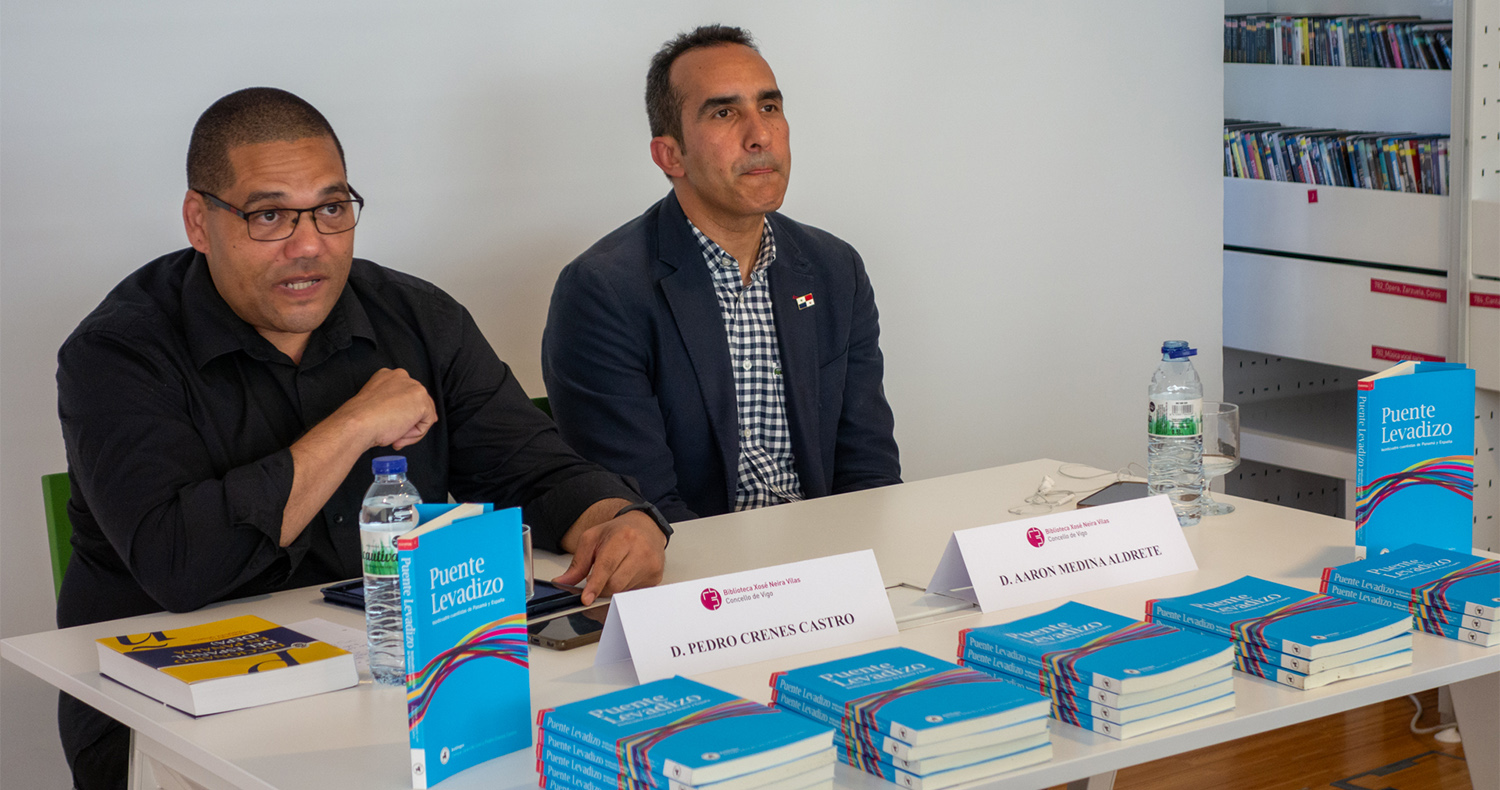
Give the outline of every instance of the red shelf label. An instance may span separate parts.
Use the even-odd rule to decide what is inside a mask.
[[[1477,292],[1471,292],[1470,297],[1470,305],[1474,307],[1480,307],[1500,309],[1500,294],[1485,293]]]
[[[1415,285],[1414,284],[1371,278],[1370,287],[1371,292],[1439,302],[1447,302],[1447,289]]]
[[[1372,359],[1397,362],[1410,360],[1419,361],[1444,362],[1446,357],[1405,350],[1372,345]]]

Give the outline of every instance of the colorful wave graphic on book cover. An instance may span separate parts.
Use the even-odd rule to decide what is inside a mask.
[[[1356,487],[1356,530],[1363,528],[1380,504],[1401,491],[1417,486],[1436,486],[1472,501],[1474,485],[1474,461],[1471,455],[1459,455],[1421,461],[1397,472],[1382,476],[1365,485]]]
[[[1447,593],[1456,583],[1475,577],[1500,574],[1500,560],[1486,559],[1464,568],[1456,570],[1440,578],[1414,588],[1412,592],[1412,604],[1425,604],[1431,608],[1443,609],[1462,610],[1464,601],[1450,603],[1447,599]]]
[[[1304,613],[1330,609],[1353,605],[1354,601],[1321,594],[1316,594],[1281,607],[1266,615],[1236,621],[1231,624],[1233,639],[1243,642],[1268,643],[1264,633],[1267,628],[1278,622]]]
[[[434,657],[418,672],[406,674],[409,729],[414,729],[420,724],[443,682],[459,667],[473,660],[491,658],[508,661],[523,668],[529,668],[527,646],[526,617],[524,613],[517,613],[477,628],[464,637],[458,644]]]
[[[959,684],[986,683],[1002,683],[1004,682],[972,668],[958,667],[912,681],[897,687],[848,701],[840,730],[849,764],[886,779],[885,771],[879,758],[880,750],[875,744],[873,735],[878,731],[877,715],[884,706],[911,694],[935,688]]]
[[[1076,676],[1080,674],[1075,667],[1077,661],[1111,646],[1164,635],[1177,632],[1176,628],[1148,622],[1138,622],[1119,630],[1100,636],[1079,647],[1046,653],[1042,657],[1043,663],[1054,676]]]
[[[691,713],[661,727],[621,739],[616,743],[616,758],[621,769],[621,775],[643,781],[650,773],[664,773],[652,766],[650,752],[652,747],[669,737],[694,727],[714,721],[744,716],[777,713],[778,709],[748,700],[738,699],[725,702]]]

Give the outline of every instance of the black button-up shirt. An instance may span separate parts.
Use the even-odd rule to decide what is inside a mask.
[[[291,547],[278,547],[281,522],[294,477],[290,445],[347,401],[382,367],[401,368],[424,385],[435,402],[439,420],[423,440],[405,449],[410,478],[427,502],[478,501],[521,507],[539,547],[556,550],[562,534],[587,507],[607,496],[641,501],[629,482],[581,459],[564,444],[550,420],[532,405],[507,366],[499,360],[466,310],[439,288],[420,280],[356,258],[347,285],[326,321],[313,333],[298,365],[234,314],[216,290],[202,255],[188,248],[155,260],[129,276],[81,323],[59,351],[59,408],[72,483],[73,554],[57,606],[60,627],[169,609],[183,612],[217,601],[361,575],[357,513],[372,477],[370,461],[390,448],[369,449]]]

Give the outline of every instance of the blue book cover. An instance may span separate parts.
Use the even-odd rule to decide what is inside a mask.
[[[986,674],[906,648],[893,648],[774,674],[771,679],[774,701],[778,693],[789,692],[841,716],[842,720],[915,745],[936,742],[1044,715],[1048,700],[1040,694],[1002,683]]]
[[[1360,557],[1373,557],[1415,542],[1465,553],[1472,547],[1474,457],[1475,372],[1461,364],[1406,361],[1357,383],[1357,417],[1355,542]]]
[[[543,765],[554,765],[577,776],[588,776],[592,782],[608,784],[612,787],[645,790],[735,790],[742,787],[757,788],[770,783],[786,780],[794,785],[805,777],[804,785],[815,781],[821,768],[831,778],[836,754],[833,747],[748,774],[705,785],[689,785],[672,779],[661,773],[653,773],[631,777],[615,752],[603,752],[552,731],[540,730],[537,735],[536,751],[539,774]]]
[[[1229,639],[1254,643],[1306,659],[1314,659],[1384,641],[1410,629],[1412,618],[1388,609],[1307,591],[1246,575],[1235,581],[1191,595],[1151,600],[1146,603],[1147,620],[1194,628]]]
[[[1121,706],[1094,699],[1094,694],[1080,694],[1054,693],[1052,697],[1053,705],[1053,716],[1057,717],[1056,706],[1064,706],[1100,719],[1122,724],[1142,720],[1222,697],[1233,693],[1233,679],[1229,670],[1232,664],[1226,667],[1223,674],[1215,673],[1216,681],[1145,701]],[[1001,672],[995,672],[996,677],[1020,685],[1029,685],[1027,680]]]
[[[1056,706],[1055,714],[1059,721],[1117,739],[1126,739],[1167,727],[1230,710],[1234,708],[1234,695],[1230,693],[1217,698],[1141,720],[1124,723],[1117,723],[1063,706]]]
[[[1381,642],[1311,660],[1278,651],[1263,645],[1234,641],[1235,655],[1252,659],[1261,663],[1279,667],[1303,674],[1313,674],[1330,669],[1411,649],[1414,635],[1409,630]]]
[[[1326,594],[1381,606],[1410,613],[1416,619],[1489,633],[1500,633],[1500,622],[1444,609],[1413,604],[1364,590],[1343,587],[1336,584],[1326,584]]]
[[[1500,604],[1500,561],[1474,556],[1466,550],[1452,551],[1419,544],[1411,544],[1364,560],[1324,569],[1323,584],[1363,590],[1391,598],[1495,621]]]
[[[425,788],[478,763],[529,746],[530,697],[520,510],[515,508],[484,513],[437,526],[447,506],[421,506],[419,527],[397,539],[406,661],[408,722],[414,788]]]
[[[1144,622],[1076,602],[1070,602],[1041,614],[1004,624],[965,630],[960,635],[962,658],[970,650],[986,647],[994,654],[1059,678],[1066,677],[1113,692],[1130,692],[1168,685],[1231,663],[1232,651],[1226,643],[1167,625]]]
[[[684,784],[702,785],[754,772],[828,749],[834,743],[832,730],[805,717],[748,700],[679,676],[613,692],[538,712],[538,728],[616,755],[623,774],[642,780],[649,774],[660,774]]]
[[[983,762],[922,775],[899,769],[888,763],[876,760],[872,760],[849,764],[865,772],[886,780],[908,790],[938,790],[972,782],[1050,760],[1053,754],[1053,748],[1050,742],[1038,746]]]
[[[837,754],[840,761],[855,767],[860,767],[870,762],[880,762],[888,770],[897,769],[922,777],[941,772],[986,762],[1036,748],[1050,743],[1050,730],[1044,727],[1027,736],[993,745],[959,751],[919,760],[909,760],[900,758],[885,752],[869,752],[858,749],[851,751],[842,743],[837,745]]]

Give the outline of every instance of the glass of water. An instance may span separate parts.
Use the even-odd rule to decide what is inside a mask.
[[[1234,506],[1214,500],[1211,495],[1210,486],[1214,478],[1224,475],[1240,464],[1240,419],[1239,408],[1236,404],[1219,402],[1204,401],[1202,418],[1203,460],[1205,482],[1202,500],[1205,516],[1223,515],[1234,512]]]

